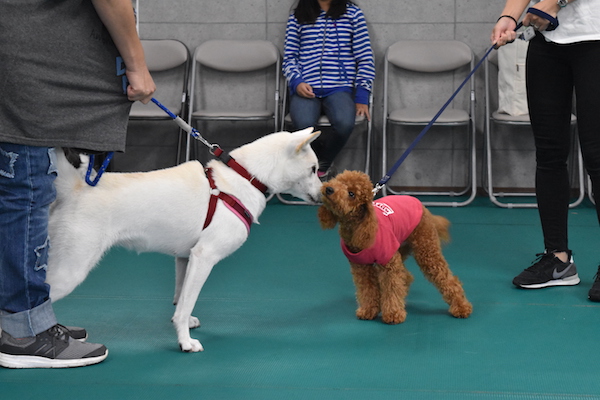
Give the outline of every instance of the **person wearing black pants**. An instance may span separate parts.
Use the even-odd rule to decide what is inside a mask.
[[[600,189],[600,80],[598,69],[600,62],[600,34],[596,28],[600,22],[600,0],[543,0],[537,2],[534,7],[559,20],[558,26],[551,31],[550,20],[533,13],[526,13],[522,25],[533,27],[537,31],[528,48],[526,70],[527,88],[529,111],[536,149],[536,194],[544,241],[545,251],[539,254],[533,264],[513,279],[513,284],[519,287],[534,289],[552,286],[577,285],[580,281],[568,242],[568,213],[570,189],[567,160],[571,150],[570,125],[574,91],[579,139],[586,169],[591,179],[594,198]],[[530,2],[526,0],[507,0],[505,7],[492,32],[492,42],[499,46],[515,41],[516,22]],[[589,294],[590,300],[600,301],[600,265],[599,272]],[[596,209],[600,223],[600,204],[596,201]]]

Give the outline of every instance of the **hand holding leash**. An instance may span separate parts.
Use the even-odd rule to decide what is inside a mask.
[[[530,7],[527,11],[527,13],[523,21],[523,25],[532,27],[538,31],[551,31],[555,29],[559,26],[559,22],[557,18],[554,17],[546,12],[534,7]]]

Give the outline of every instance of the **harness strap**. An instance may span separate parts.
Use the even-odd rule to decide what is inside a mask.
[[[230,210],[239,217],[245,225],[249,233],[253,219],[252,215],[241,203],[238,199],[232,196],[218,190],[215,184],[212,174],[212,168],[206,168],[205,170],[211,189],[212,193],[209,201],[209,205],[203,229],[209,226],[215,212],[218,199],[221,199]],[[219,192],[216,195],[215,192]]]
[[[214,149],[213,153],[216,157],[227,165],[239,174],[246,179],[255,187],[263,193],[266,193],[268,190],[267,186],[253,176],[241,165],[233,158],[227,153],[222,150],[222,149],[218,147]]]

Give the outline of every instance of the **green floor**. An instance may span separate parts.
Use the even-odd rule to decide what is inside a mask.
[[[469,319],[459,320],[449,316],[438,292],[417,272],[415,263],[408,264],[416,278],[408,298],[408,317],[404,325],[388,326],[379,321],[358,321],[354,316],[354,290],[347,262],[340,251],[336,232],[320,230],[315,207],[270,204],[242,248],[215,268],[198,299],[195,312],[203,326],[192,333],[205,347],[204,353],[180,353],[172,324],[173,261],[170,257],[153,253],[140,255],[114,248],[90,276],[72,295],[54,305],[61,323],[87,327],[91,341],[103,343],[111,350],[108,359],[96,366],[63,370],[0,370],[0,398],[5,399],[310,399],[600,399],[598,359],[600,332],[600,304],[588,302],[587,294],[600,260],[599,231],[595,212],[588,202],[570,212],[570,238],[582,283],[578,286],[528,291],[514,288],[510,280],[542,250],[537,210],[498,209],[481,198],[474,204],[461,209],[437,208],[432,210],[451,219],[453,240],[444,251],[453,271],[461,278],[475,311]]]

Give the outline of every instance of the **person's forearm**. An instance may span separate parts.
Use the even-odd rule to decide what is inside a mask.
[[[135,18],[132,5],[130,0],[91,0],[97,13],[109,32],[128,70],[133,71],[146,67],[143,49],[136,29]]]
[[[507,15],[513,17],[517,22],[525,10],[529,3],[529,0],[507,0],[504,8],[501,15]]]

